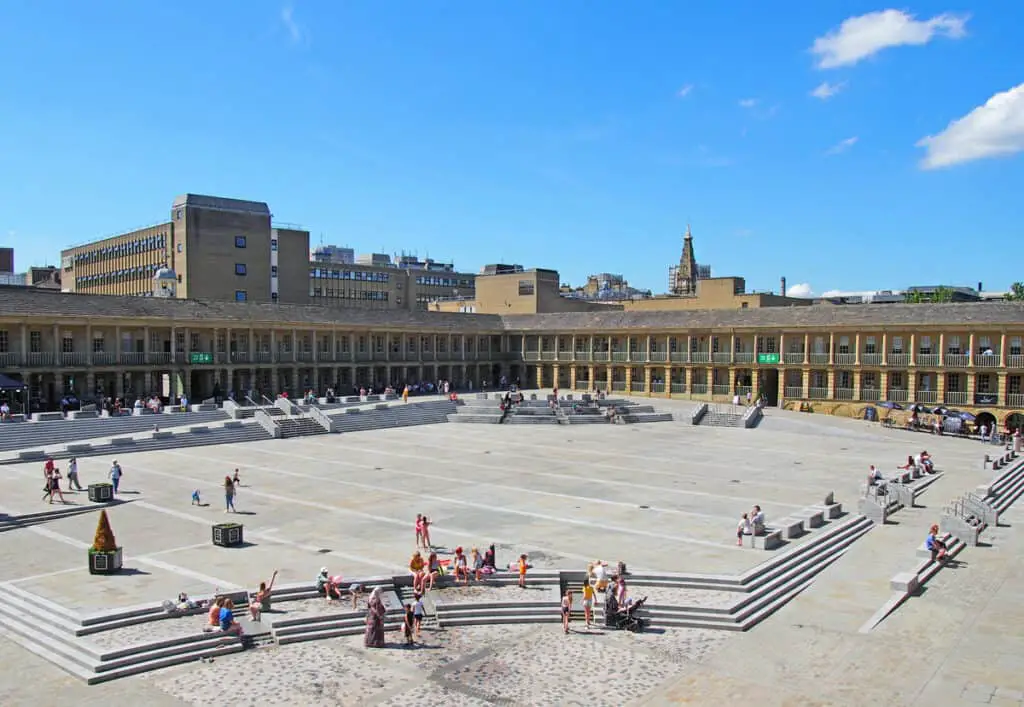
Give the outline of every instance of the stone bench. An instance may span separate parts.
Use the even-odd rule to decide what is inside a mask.
[[[892,590],[908,594],[916,592],[920,587],[920,580],[918,574],[913,572],[905,572],[896,574],[890,581],[890,586]]]
[[[808,529],[815,529],[823,526],[825,521],[823,511],[810,508],[791,514],[792,518],[802,520]]]
[[[115,446],[119,446],[130,445],[135,443],[135,439],[132,437],[118,437],[110,439],[110,444]]]
[[[209,426],[190,426],[188,429],[190,433],[205,433],[209,431]]]
[[[136,407],[138,408],[133,408],[132,413],[133,416],[140,416],[151,415],[156,414],[150,408],[144,407]]]
[[[922,558],[931,559],[931,551],[927,549],[926,542],[924,540],[917,549],[916,554],[917,557]],[[949,533],[945,533],[938,538],[943,541],[943,542],[949,544],[952,535]]]
[[[65,446],[65,451],[69,453],[81,453],[88,452],[92,450],[92,445],[89,443],[79,443],[75,444],[69,444]]]
[[[76,411],[70,411],[68,414],[68,419],[74,420],[83,419],[95,419],[99,417],[98,413],[94,410],[80,410]]]
[[[64,419],[62,412],[38,412],[36,413],[32,413],[31,418],[32,422],[55,421],[59,421]]]
[[[150,434],[152,439],[168,439],[172,437],[174,433],[171,431],[155,431]]]
[[[18,452],[18,458],[22,460],[28,460],[43,459],[47,457],[46,451],[41,450],[27,450]]]
[[[776,549],[784,544],[783,531],[782,529],[776,529],[765,533],[763,537],[763,550],[771,550]]]
[[[803,519],[792,517],[780,519],[773,524],[775,530],[781,530],[785,539],[792,539],[800,537],[806,533]]]
[[[239,420],[232,420],[223,424],[222,427],[226,429],[234,429],[241,428],[244,424]]]

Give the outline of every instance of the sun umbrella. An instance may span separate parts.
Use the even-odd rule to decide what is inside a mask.
[[[903,409],[901,405],[895,402],[885,401],[878,403],[878,407],[894,410],[899,410]]]
[[[946,409],[943,414],[949,417],[958,417],[962,414],[961,411],[953,409]]]
[[[947,414],[947,409],[943,406],[938,406],[933,408],[929,412],[932,414],[943,415]]]
[[[974,422],[976,420],[976,416],[974,414],[967,412],[962,412],[958,414],[962,420],[970,422]]]

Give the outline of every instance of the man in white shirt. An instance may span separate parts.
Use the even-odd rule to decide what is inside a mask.
[[[754,535],[759,535],[765,533],[765,516],[759,505],[755,505],[751,513],[751,523]]]

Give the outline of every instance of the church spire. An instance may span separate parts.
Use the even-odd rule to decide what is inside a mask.
[[[697,266],[693,249],[691,226],[687,224],[681,257],[676,275],[675,290],[674,294],[691,296],[696,295],[697,287]]]

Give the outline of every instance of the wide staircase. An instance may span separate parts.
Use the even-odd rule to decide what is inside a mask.
[[[322,434],[327,434],[328,430],[323,427],[317,420],[307,417],[296,417],[283,416],[277,418],[276,423],[280,429],[282,439]]]
[[[335,431],[343,433],[421,425],[443,423],[448,421],[448,415],[456,411],[456,403],[448,400],[430,400],[432,401],[401,403],[378,403],[373,409],[357,408],[348,408],[325,411],[332,421]]]
[[[698,416],[694,424],[711,427],[727,427],[740,428],[744,427],[744,409],[730,406],[706,405],[706,411],[702,414]]]
[[[149,431],[155,428],[166,429],[183,426],[202,425],[225,421],[229,417],[221,410],[199,412],[148,414],[139,416],[125,415],[114,417],[103,417],[33,422],[11,422],[0,423],[0,452],[55,445],[79,440],[128,435]]]
[[[673,420],[672,413],[657,412],[652,406],[638,404],[622,399],[608,399],[596,400],[585,394],[579,399],[574,399],[570,396],[558,399],[552,407],[552,395],[541,399],[535,394],[514,405],[507,412],[501,409],[503,393],[480,393],[473,397],[461,399],[455,413],[448,416],[448,421],[458,423],[507,424],[608,424],[613,421],[625,423],[635,423],[669,421]],[[609,418],[607,412],[610,407],[615,409],[615,418]]]

